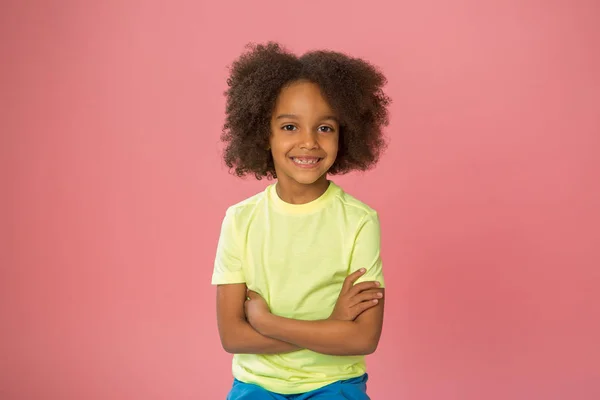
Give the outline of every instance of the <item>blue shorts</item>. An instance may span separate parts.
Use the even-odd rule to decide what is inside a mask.
[[[319,400],[334,400],[338,399],[355,400],[368,400],[370,399],[366,393],[366,384],[369,376],[365,373],[363,376],[347,380],[339,381],[310,392],[298,394],[286,395],[270,392],[255,384],[249,384],[234,380],[233,386],[227,397],[227,400]]]

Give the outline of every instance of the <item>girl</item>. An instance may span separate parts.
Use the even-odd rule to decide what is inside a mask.
[[[251,173],[257,178],[277,178],[276,182],[260,193],[229,208],[223,220],[212,281],[217,287],[217,318],[223,348],[233,355],[234,384],[227,399],[368,399],[366,392],[367,377],[364,356],[375,351],[381,334],[383,319],[383,281],[378,214],[373,209],[346,193],[328,178],[328,174],[340,174],[355,170],[365,170],[375,165],[384,144],[382,129],[388,122],[387,106],[391,100],[381,91],[386,79],[379,71],[365,61],[334,52],[316,51],[297,57],[274,43],[252,46],[233,63],[228,81],[226,117],[222,138],[226,145],[224,156],[226,164],[240,177]]]

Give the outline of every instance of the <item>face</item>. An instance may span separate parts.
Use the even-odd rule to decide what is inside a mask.
[[[275,108],[271,118],[271,130],[270,145],[278,181],[285,185],[311,185],[321,183],[326,180],[326,173],[335,161],[338,151],[339,125],[337,117],[322,95],[320,89],[316,84],[306,81],[297,81],[285,87],[281,92],[276,102]]]

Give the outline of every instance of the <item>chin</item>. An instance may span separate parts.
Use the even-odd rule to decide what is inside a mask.
[[[293,179],[297,182],[304,185],[311,185],[316,183],[320,181],[321,179],[326,178],[326,172],[317,175],[311,176],[304,176],[296,174],[292,175]]]
[[[298,183],[302,184],[303,185],[309,186],[315,184],[318,180],[319,179],[315,179],[311,180],[295,178],[294,180]]]

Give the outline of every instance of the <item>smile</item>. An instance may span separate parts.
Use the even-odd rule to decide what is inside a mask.
[[[302,168],[310,168],[314,167],[318,165],[322,159],[323,158],[313,157],[290,157],[290,158],[294,164]]]

